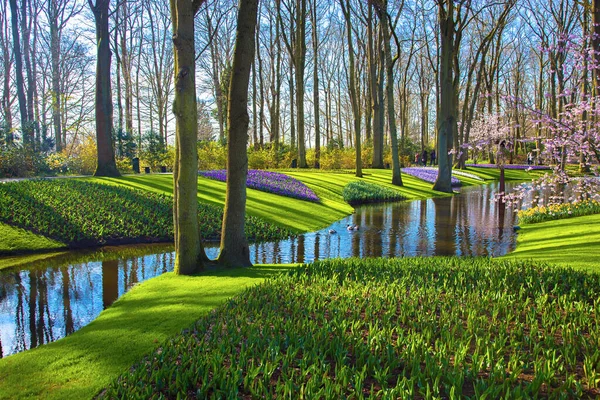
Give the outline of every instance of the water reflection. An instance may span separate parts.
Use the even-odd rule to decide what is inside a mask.
[[[53,341],[70,334],[84,326],[96,318],[103,309],[109,306],[120,296],[138,282],[145,280],[171,270],[173,266],[172,246],[144,246],[134,249],[138,251],[155,253],[150,255],[132,256],[119,260],[111,259],[79,263],[65,264],[65,257],[60,257],[52,261],[45,260],[47,266],[34,266],[22,271],[15,270],[0,272],[0,356],[6,356]],[[104,250],[102,255],[110,257],[111,253]],[[128,247],[128,254],[133,250]],[[111,256],[118,256],[118,251]]]
[[[277,242],[253,244],[249,248],[252,263],[302,263],[320,259],[339,257],[381,257],[450,255],[473,256],[500,256],[515,247],[515,235],[513,231],[514,215],[501,204],[490,201],[497,189],[497,184],[466,189],[458,196],[357,208],[354,214],[322,230]],[[91,252],[72,252],[25,265],[20,270],[0,271],[0,357],[5,356],[56,340],[79,329],[97,317],[99,313],[135,284],[173,269],[174,255],[172,245],[147,245],[109,248]],[[217,258],[218,247],[208,245],[206,249],[210,258]],[[347,231],[347,224],[359,225],[359,231]],[[335,234],[328,233],[333,229]]]

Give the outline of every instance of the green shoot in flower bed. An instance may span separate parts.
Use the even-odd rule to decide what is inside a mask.
[[[143,242],[166,242],[173,241],[172,197],[149,192],[143,192],[127,188],[73,180],[35,180],[0,184],[0,222],[25,229],[65,243],[72,247]],[[198,210],[199,214],[198,219],[203,240],[219,240],[223,210],[219,207],[199,203]],[[290,236],[291,232],[268,223],[256,217],[248,216],[246,223],[247,236],[252,241],[274,240]]]
[[[343,188],[342,194],[345,201],[351,205],[356,205],[368,203],[387,202],[405,200],[405,197],[400,192],[378,185],[362,181],[352,181]]]
[[[585,200],[583,201],[570,203],[556,204],[545,206],[538,206],[523,210],[518,211],[518,218],[521,223],[535,223],[553,220],[596,214],[600,214],[600,202],[596,200]]]
[[[115,381],[101,395],[108,398],[400,398],[597,398],[600,379],[600,325],[596,322],[600,311],[600,275],[582,273],[560,268],[483,259],[435,258],[329,260],[312,264],[249,289],[197,322],[195,326],[170,340]]]

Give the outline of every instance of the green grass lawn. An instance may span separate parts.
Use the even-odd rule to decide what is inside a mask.
[[[518,234],[517,247],[515,251],[502,257],[504,259],[511,259],[532,260],[536,262],[546,262],[600,273],[600,214],[523,225]]]
[[[459,398],[488,399],[551,398],[597,398],[596,373],[590,369],[600,361],[600,328],[594,315],[600,312],[600,276],[525,262],[499,262],[486,258],[431,257],[427,258],[342,259],[319,261],[248,290],[207,316],[200,318],[196,326],[171,339],[111,383],[105,398],[281,398],[368,399]]]
[[[207,271],[194,277],[178,276],[168,273],[142,283],[124,295],[90,324],[70,336],[32,350],[16,354],[0,360],[0,399],[28,398],[69,399],[81,399],[90,398],[113,379],[170,337],[189,327],[199,318],[250,286],[255,285],[274,275],[294,267],[290,265],[264,265],[250,268]]]
[[[0,249],[0,253],[10,253],[29,252],[32,250],[53,250],[65,248],[65,244],[25,230],[2,223],[0,223]],[[2,263],[0,260],[0,266]]]
[[[114,379],[129,370],[131,366],[228,299],[243,292],[248,287],[296,266],[256,266],[252,268],[208,271],[193,277],[182,277],[169,273],[139,284],[83,329],[59,341],[0,360],[0,398],[7,399],[28,397],[66,399],[90,398]],[[296,170],[286,172],[304,182],[324,200],[320,205],[248,189],[248,213],[299,231],[310,231],[319,229],[349,214],[353,210],[340,197],[343,188],[348,182],[359,179],[348,173],[323,173]],[[503,258],[532,259],[535,264],[546,261],[600,272],[597,261],[600,257],[600,216],[587,216],[524,226],[519,235],[517,250]],[[432,185],[403,174],[406,187],[398,189],[389,184],[392,171],[378,170],[366,170],[364,180],[397,189],[407,198],[416,199],[442,195],[431,190]],[[168,175],[125,176],[117,179],[84,178],[164,193],[172,192],[172,177]],[[224,201],[225,183],[199,178],[199,200],[214,204],[222,205]],[[449,262],[435,261],[441,264],[461,265],[459,258]],[[510,179],[525,179],[521,170]]]

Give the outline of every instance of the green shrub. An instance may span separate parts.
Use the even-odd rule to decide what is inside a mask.
[[[216,142],[210,141],[198,142],[197,148],[198,154],[198,170],[205,170],[222,169],[226,168],[227,156],[227,150],[226,146],[223,146]]]
[[[75,180],[37,180],[7,183],[0,185],[0,221],[18,227],[55,239],[74,247],[107,244],[119,244],[137,242],[171,242],[173,238],[172,197],[115,186]],[[219,207],[200,203],[198,209],[199,215],[198,219],[201,233],[204,240],[219,240],[223,210]],[[280,239],[292,235],[288,230],[274,226],[256,217],[247,216],[246,232],[250,241],[260,241]]]
[[[435,398],[595,398],[600,377],[599,325],[596,320],[600,310],[600,276],[559,268],[511,262],[498,263],[488,259],[434,258],[405,258],[401,259],[329,260],[308,265],[249,289],[168,342],[112,383],[101,395],[107,398],[297,398]]]
[[[363,181],[352,181],[343,188],[342,195],[345,201],[351,205],[355,205],[369,203],[386,202],[404,200],[405,198],[400,192],[381,186]]]

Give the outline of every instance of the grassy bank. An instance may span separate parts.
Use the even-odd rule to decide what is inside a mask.
[[[182,398],[186,397],[273,398],[444,398],[467,396],[474,398],[519,398],[548,397],[593,398],[597,396],[600,328],[595,319],[600,311],[600,277],[558,268],[511,262],[500,263],[486,259],[433,258],[331,260],[318,262],[249,290],[200,320],[195,327],[171,339],[111,384],[105,394],[107,398]]]
[[[306,315],[301,325],[317,329],[316,331],[296,328],[306,344],[312,336],[326,333],[319,330],[319,321],[336,317],[329,305],[343,307],[346,295],[354,301],[352,309],[365,311],[359,315],[362,323],[355,332],[372,332],[365,324],[372,323],[374,332],[389,320],[366,318],[365,315],[382,317],[389,314],[391,318],[393,309],[377,314],[377,308],[385,304],[373,300],[384,298],[388,287],[395,287],[390,293],[410,299],[405,311],[395,309],[397,315],[410,315],[409,322],[413,319],[421,324],[418,326],[398,325],[403,331],[384,331],[396,336],[396,343],[387,336],[372,335],[370,343],[346,342],[361,355],[363,364],[358,363],[358,355],[343,361],[348,363],[345,368],[340,367],[340,379],[349,379],[348,376],[362,377],[366,373],[369,375],[359,383],[355,378],[345,387],[330,381],[327,391],[346,390],[362,382],[363,394],[368,394],[372,387],[377,388],[377,379],[390,376],[382,393],[411,393],[403,390],[413,390],[413,393],[426,389],[426,378],[441,379],[443,391],[450,390],[462,378],[469,396],[489,390],[491,398],[496,393],[531,393],[539,383],[544,397],[544,388],[557,389],[544,383],[545,374],[537,378],[536,368],[545,368],[530,352],[516,353],[515,347],[499,347],[500,350],[515,351],[514,361],[527,360],[520,383],[515,383],[514,369],[503,378],[507,383],[500,388],[501,358],[493,358],[494,366],[475,376],[477,363],[470,352],[462,365],[462,373],[454,364],[442,364],[435,354],[428,353],[424,338],[431,338],[431,332],[439,334],[440,330],[460,329],[449,323],[459,314],[465,319],[463,325],[471,325],[470,335],[479,335],[484,338],[500,338],[499,341],[483,340],[480,347],[474,346],[479,361],[489,356],[482,353],[499,350],[492,346],[502,346],[504,336],[484,316],[491,319],[491,310],[499,311],[496,317],[508,315],[509,312],[527,319],[527,310],[509,307],[522,306],[520,299],[515,306],[506,301],[512,295],[519,297],[522,284],[511,281],[520,277],[531,277],[526,295],[530,297],[529,304],[545,295],[539,291],[562,290],[563,281],[572,283],[575,288],[584,283],[581,287],[597,295],[596,283],[592,278],[589,284],[587,276],[561,270],[529,266],[519,269],[524,264],[507,264],[503,268],[504,276],[495,275],[487,260],[434,258],[434,259],[395,260],[370,260],[368,266],[351,261],[358,271],[355,276],[325,277],[321,272],[315,272],[314,280],[302,281],[305,274],[295,275],[297,290],[287,290],[283,299],[309,296],[297,303],[267,303],[267,297],[254,299],[247,294],[249,305],[240,304],[238,298],[199,323],[212,324],[215,318],[229,317],[232,305],[239,306],[240,314],[261,307],[250,328],[276,321],[274,326],[282,326],[281,315],[295,315],[306,300],[308,303],[306,310],[314,310]],[[206,316],[213,309],[226,302],[227,299],[243,292],[243,290],[292,267],[291,266],[257,266],[249,269],[209,271],[194,277],[177,277],[170,273],[138,285],[105,311],[94,322],[76,333],[49,345],[0,360],[0,398],[89,398],[160,346],[169,355],[181,349],[181,343],[195,343],[191,330],[187,336],[176,336],[183,329],[189,328],[197,320]],[[251,190],[248,191],[248,213],[298,231],[317,230],[349,214],[353,209],[343,201],[342,190],[347,183],[359,179],[348,173],[318,173],[313,171],[295,171],[288,172],[303,181],[323,199],[320,205]],[[417,363],[409,364],[409,357],[394,359],[403,363],[397,370],[378,368],[369,360],[368,352],[371,351],[379,357],[381,349],[397,346],[398,337],[413,346],[412,360],[420,359],[419,372],[414,375],[421,378],[420,382],[405,375],[413,371]],[[168,175],[132,176],[117,179],[88,178],[88,180],[170,194],[172,190],[172,177]],[[304,353],[314,358],[307,358],[307,368],[312,368],[311,376],[291,376],[292,391],[304,387],[306,397],[309,390],[322,390],[317,387],[318,379],[326,380],[319,351],[330,351],[328,348],[316,349],[312,353]],[[556,303],[551,303],[563,298],[564,303],[559,304],[563,308],[571,305],[573,310],[588,309],[590,302],[574,295],[586,295],[579,292],[565,293],[556,291],[539,307],[540,317],[555,318],[551,312]],[[199,178],[199,200],[222,206],[225,196],[225,183]],[[442,195],[431,190],[431,184],[403,175],[405,187],[398,190],[407,198],[415,199]],[[572,376],[565,390],[570,390],[573,397],[600,395],[584,385],[590,379],[581,375],[582,365],[576,365],[576,373],[567,368],[564,377]],[[396,189],[387,182],[391,179],[391,171],[366,170],[365,181]],[[528,254],[522,254],[524,259],[534,258],[530,255],[548,254],[543,229],[551,229],[558,221],[551,222],[548,226],[543,226],[536,246]],[[261,380],[266,372],[258,370],[258,365],[244,365],[243,373],[257,373],[255,379],[246,380],[256,393],[262,393]],[[467,341],[466,331],[455,342],[439,342],[441,354],[457,357],[453,346]],[[577,258],[580,252],[588,250],[583,244],[556,251],[565,253],[564,262]],[[548,348],[541,337],[530,336],[530,340],[537,340],[537,353],[558,348],[550,343]],[[403,276],[392,262],[407,263],[403,268],[409,268],[411,273]],[[163,368],[175,368],[175,365],[166,363],[156,370],[164,374],[165,383],[170,378]],[[441,314],[427,314],[426,309],[438,310],[438,306],[447,313],[442,321]],[[490,301],[478,306],[474,296],[478,293]],[[276,305],[290,314],[279,314],[279,318],[269,304]],[[524,227],[519,246],[526,245],[528,228]],[[575,318],[581,315],[580,311],[566,312],[562,315]],[[524,332],[530,334],[532,328],[520,319]],[[333,304],[324,301],[324,294],[332,293]],[[275,342],[256,342],[264,350]],[[520,331],[508,332],[511,344]],[[345,263],[333,264],[328,273],[335,271]],[[415,296],[401,288],[413,285]],[[322,341],[323,347],[336,343],[328,339]],[[327,379],[331,379],[338,374],[330,369]],[[287,388],[277,385],[277,379],[272,382],[283,393]],[[470,305],[462,311],[452,305]],[[401,388],[391,390],[392,384],[396,385],[400,379]],[[419,270],[432,272],[432,275],[419,275]],[[511,284],[511,292],[504,292],[507,282]],[[479,284],[479,275],[490,277]],[[132,372],[144,375],[139,366]],[[587,324],[583,317],[575,323]],[[574,382],[581,382],[581,393]],[[263,294],[259,288],[250,293]],[[257,360],[269,355],[257,354]],[[364,309],[354,307],[354,304],[364,305]],[[165,345],[170,338],[180,338]],[[300,362],[289,355],[291,362]],[[476,271],[478,280],[471,279]],[[577,221],[571,219],[572,229]],[[147,387],[154,390],[156,387],[148,384]],[[207,358],[198,357],[200,363]],[[514,179],[524,179],[521,174]],[[122,384],[129,384],[126,377]],[[582,341],[572,345],[581,346]],[[499,299],[499,306],[493,303]],[[467,272],[463,273],[460,270],[465,268]]]
[[[600,273],[600,214],[523,225],[518,234],[516,251],[501,257],[505,259],[531,260],[535,262],[546,262]]]
[[[267,278],[286,270],[293,266],[266,266],[208,272],[192,277],[178,276],[168,273],[140,284],[114,303],[110,308],[102,312],[98,318],[79,331],[56,342],[31,350],[0,359],[0,399],[38,398],[59,399],[81,399],[90,398],[99,390],[164,341],[190,326],[198,319],[233,296],[242,292],[246,287],[258,284]]]
[[[352,213],[352,207],[344,201],[342,194],[344,188],[348,183],[359,180],[371,184],[375,184],[398,193],[400,197],[410,200],[427,198],[446,195],[431,189],[431,184],[403,173],[404,187],[391,186],[391,170],[370,170],[366,169],[363,178],[356,178],[351,171],[286,170],[285,173],[300,180],[313,190],[321,199],[321,203],[314,203],[268,193],[248,188],[247,215],[260,218],[267,223],[298,233],[318,230]],[[0,254],[35,252],[64,248],[70,244],[69,240],[56,236],[51,232],[32,228],[28,233],[5,224],[1,224]],[[156,195],[173,196],[172,176],[167,174],[159,175],[135,175],[116,178],[76,178],[77,181],[115,185],[122,188],[130,188]],[[198,199],[201,203],[219,207],[223,207],[225,199],[225,183],[200,177],[198,181],[199,188]],[[45,202],[38,202],[38,210],[61,210],[67,215],[75,213],[77,202],[61,204],[59,198],[51,206]],[[497,174],[495,170],[471,168],[467,171],[488,180],[495,180]],[[530,179],[537,174],[523,171],[507,171],[507,179]],[[142,237],[132,240],[124,235],[123,239],[111,238],[110,243],[146,241]],[[8,219],[26,219],[25,210],[16,209],[14,216]],[[481,182],[467,177],[460,177],[464,185],[481,184]],[[52,230],[65,224],[47,223],[47,229]],[[123,219],[117,210],[109,214],[117,220]],[[59,187],[61,180],[57,180],[52,183]],[[0,258],[0,268],[5,264]],[[165,235],[166,241],[171,236]],[[132,206],[127,211],[131,213]]]

